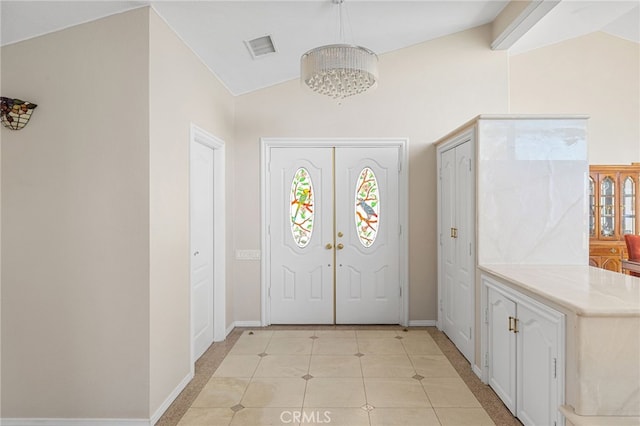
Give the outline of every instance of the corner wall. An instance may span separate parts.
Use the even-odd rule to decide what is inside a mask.
[[[2,413],[4,418],[148,418],[149,348],[149,157],[148,18],[146,9],[140,9],[7,46],[2,48],[2,94],[38,103],[28,126],[18,132],[2,128],[2,240]]]
[[[193,123],[222,139],[229,162],[233,152],[234,99],[228,91],[152,9],[150,15],[150,67],[149,71],[150,151],[150,242],[150,415],[154,414],[173,390],[189,375],[191,367],[190,292],[189,163],[190,141],[190,124]],[[232,298],[232,275],[227,273],[227,294]],[[227,308],[227,326],[233,322],[233,312]],[[230,209],[231,201],[227,200],[229,218],[234,217]],[[227,226],[229,237],[233,235]]]

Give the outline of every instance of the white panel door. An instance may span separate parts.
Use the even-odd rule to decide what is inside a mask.
[[[190,174],[190,204],[191,238],[191,277],[192,335],[194,360],[200,357],[213,342],[214,332],[213,314],[214,256],[214,158],[213,149],[194,141],[191,145]]]
[[[332,148],[271,148],[267,200],[269,224],[269,270],[270,315],[272,324],[330,324],[334,322],[333,265],[333,243]],[[295,192],[294,178],[300,169],[305,169],[312,184],[305,188],[304,195],[291,198],[292,186]],[[307,226],[310,220],[312,225],[309,241],[296,240],[299,225]]]
[[[516,416],[516,334],[509,328],[516,317],[516,303],[506,297],[501,293],[492,288],[488,288],[488,322],[489,326],[488,335],[489,373],[489,384],[511,412]],[[534,398],[542,398],[541,394]]]
[[[267,193],[266,197],[268,248],[267,257],[270,324],[392,323],[400,323],[399,175],[399,149],[395,147],[369,147],[365,148],[335,147],[302,148],[298,147],[273,147],[269,153]],[[356,193],[358,181],[364,169],[368,169],[375,177],[375,185],[371,184],[370,196],[359,199]],[[364,245],[357,228],[357,213],[366,219],[369,229],[375,228],[375,238],[368,231],[361,237],[372,241]],[[312,184],[296,188],[296,177],[302,169]],[[312,230],[305,229],[305,239],[301,242],[299,227],[312,221]],[[306,216],[298,214],[299,208],[306,209]]]
[[[472,329],[473,316],[474,272],[473,242],[475,237],[474,226],[475,215],[474,211],[474,189],[472,165],[472,146],[470,142],[466,142],[441,154],[441,195],[440,206],[441,236],[442,306],[444,322],[443,330],[468,360],[473,360],[474,343]]]
[[[558,344],[561,325],[559,315],[550,315],[542,310],[524,303],[518,303],[517,308],[518,325],[517,344],[517,417],[527,426],[555,425],[558,419],[558,409],[561,404],[558,389],[558,372],[560,367],[558,363]]]
[[[335,165],[336,187],[336,323],[341,324],[398,324],[400,320],[399,243],[399,153],[397,147],[355,148],[336,148]]]

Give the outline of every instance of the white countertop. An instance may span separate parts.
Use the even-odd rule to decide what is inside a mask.
[[[568,309],[582,316],[640,316],[640,278],[589,266],[573,265],[508,265],[480,265],[479,269],[494,275]]]

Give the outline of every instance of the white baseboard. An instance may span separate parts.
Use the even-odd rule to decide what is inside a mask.
[[[259,320],[255,320],[251,321],[235,321],[235,327],[262,327],[261,321]]]
[[[409,320],[409,325],[410,327],[415,326],[413,327],[422,326],[435,326],[437,321],[433,320]]]
[[[235,326],[235,322],[233,322],[227,327],[226,331],[225,338],[233,331],[236,325]]]
[[[483,377],[483,373],[481,368],[475,365],[473,365],[472,368],[472,370],[481,381],[484,382]]]
[[[58,418],[1,418],[0,423],[3,426],[147,426],[154,425],[147,419],[98,419]]]
[[[151,418],[149,422],[150,425],[155,425],[155,424],[169,407],[178,396],[185,388],[194,377],[194,372],[192,368],[189,374],[182,380],[165,400],[162,404],[156,411]]]

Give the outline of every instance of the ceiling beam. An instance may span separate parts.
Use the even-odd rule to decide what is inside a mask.
[[[492,50],[507,50],[511,47],[550,11],[561,1],[559,0],[511,0],[495,19],[492,24],[493,40],[491,47]]]

